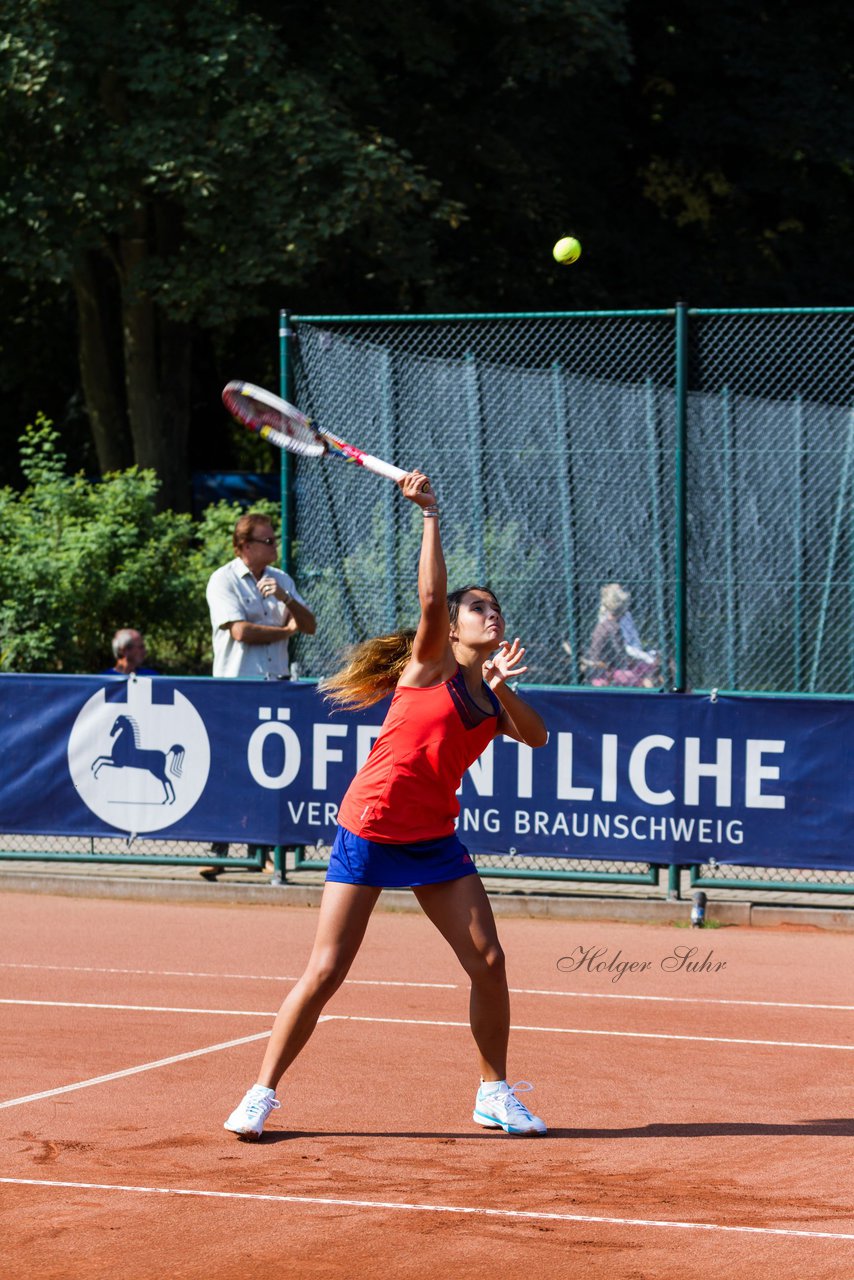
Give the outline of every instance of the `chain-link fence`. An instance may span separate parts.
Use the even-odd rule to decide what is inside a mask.
[[[0,833],[0,860],[19,862],[61,862],[85,865],[105,863],[158,866],[216,867],[225,870],[242,870],[262,872],[274,861],[277,851],[281,862],[281,852],[269,847],[243,843],[233,844],[139,837],[46,835]]]
[[[591,646],[604,584],[620,583],[630,595],[631,629],[621,622],[622,639],[656,658],[649,686],[850,695],[854,689],[854,308],[734,311],[679,307],[660,311],[418,317],[283,317],[281,355],[283,393],[324,423],[382,458],[427,470],[441,498],[443,535],[451,584],[489,583],[502,602],[510,634],[520,634],[528,647],[529,682],[569,686],[596,683],[598,667]],[[317,635],[296,641],[296,657],[307,676],[322,676],[336,667],[347,643],[415,621],[420,517],[387,482],[353,468],[286,457],[283,502],[289,566],[319,619]],[[208,846],[159,842],[0,837],[3,858],[220,865],[260,872],[267,856],[264,849],[233,845],[226,856]],[[657,880],[658,867],[508,856],[479,861],[481,872],[573,879]],[[693,869],[694,884],[854,892],[851,875],[710,865]],[[288,854],[293,869],[325,866],[324,851]]]
[[[854,533],[850,498],[854,466],[854,309],[732,312],[679,308],[668,311],[429,317],[284,317],[281,357],[284,393],[328,427],[398,465],[424,467],[440,495],[450,582],[488,582],[502,602],[510,634],[520,633],[528,647],[529,681],[557,685],[595,684],[598,665],[590,647],[605,584],[620,583],[630,595],[629,620],[620,622],[623,640],[655,658],[647,683],[654,687],[849,694],[854,688]],[[293,537],[290,567],[318,616],[318,635],[297,645],[302,671],[318,677],[338,664],[344,643],[414,622],[420,519],[388,483],[349,467],[288,460],[286,520]]]
[[[795,868],[753,867],[719,863],[713,859],[706,863],[691,865],[689,885],[714,889],[743,890],[797,894],[835,894],[843,898],[854,895],[854,872]]]
[[[854,692],[854,525],[851,502],[854,454],[854,315],[847,313],[759,313],[697,312],[691,319],[688,412],[688,595],[686,607],[689,680],[698,687],[837,693]]]

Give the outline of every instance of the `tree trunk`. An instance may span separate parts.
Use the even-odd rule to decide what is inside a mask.
[[[150,299],[137,289],[137,270],[145,260],[148,250],[147,239],[141,234],[122,242],[122,319],[128,413],[136,463],[141,467],[154,469],[161,482],[157,505],[161,508],[186,509],[189,504],[187,459],[188,405],[188,336],[173,349],[176,326],[164,322]]]
[[[190,510],[191,501],[189,466],[190,386],[191,376],[191,331],[187,325],[172,322],[160,311],[161,397],[166,448],[171,460],[171,495],[168,505],[175,510]]]
[[[76,263],[71,277],[77,305],[79,329],[79,364],[84,395],[100,471],[104,473],[123,469],[131,462],[131,454],[125,409],[114,351],[116,346],[114,318],[108,289],[102,275],[99,262],[94,254],[83,254]]]
[[[162,306],[158,311],[159,363],[162,417],[165,445],[171,460],[172,470],[170,505],[175,510],[190,510],[189,458],[191,353],[192,344],[191,329],[187,324],[174,321]],[[171,260],[179,254],[183,236],[181,212],[166,201],[157,201],[151,210],[155,251],[161,260]]]

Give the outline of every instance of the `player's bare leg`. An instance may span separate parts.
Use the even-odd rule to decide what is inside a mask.
[[[490,902],[478,875],[469,875],[453,881],[414,888],[413,892],[428,917],[450,944],[471,981],[470,1006],[470,1023],[480,1059],[481,1078],[485,1080],[505,1079],[510,1012],[504,953],[501,947]]]
[[[276,1018],[258,1078],[258,1083],[274,1089],[282,1075],[308,1041],[325,1006],[343,982],[362,943],[369,919],[381,891],[377,888],[329,882],[324,887],[314,945],[304,973],[282,1004]]]
[[[284,1072],[308,1041],[326,1004],[344,980],[363,940],[367,924],[380,892],[377,888],[327,882],[323,893],[314,945],[306,970],[284,1001],[276,1017],[256,1085],[252,1086],[223,1126],[243,1139],[259,1139],[270,1112],[281,1105],[275,1095],[276,1085]]]
[[[475,1100],[473,1121],[485,1128],[502,1130],[513,1135],[534,1136],[546,1134],[545,1122],[530,1112],[516,1094],[533,1088],[526,1080],[509,1086],[506,1079],[506,1063],[510,1021],[509,999],[504,954],[499,942],[491,905],[479,877],[470,875],[454,881],[413,889],[422,908],[451,945],[471,980],[470,1023],[480,1059],[481,1083]]]

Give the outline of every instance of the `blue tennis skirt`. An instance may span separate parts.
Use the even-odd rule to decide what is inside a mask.
[[[413,887],[445,882],[478,872],[466,848],[455,834],[429,841],[398,844],[366,840],[340,825],[330,855],[326,881],[383,888]]]

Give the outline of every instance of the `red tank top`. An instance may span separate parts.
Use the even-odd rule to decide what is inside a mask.
[[[489,714],[472,702],[459,667],[455,675],[443,684],[423,688],[397,687],[380,734],[366,761],[347,790],[339,810],[338,822],[356,835],[381,842],[408,843],[452,835],[460,807],[455,794],[465,771],[481,754],[497,732],[500,703],[484,684],[493,709]]]

